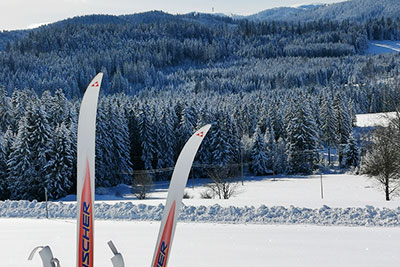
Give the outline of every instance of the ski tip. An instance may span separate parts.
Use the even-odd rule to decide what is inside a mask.
[[[103,77],[103,72],[102,74],[101,72],[97,74],[90,83],[88,88],[100,88],[102,79]]]
[[[209,130],[211,126],[211,124],[206,124],[208,125],[205,125],[198,130],[196,131],[195,135],[202,138],[206,135]]]

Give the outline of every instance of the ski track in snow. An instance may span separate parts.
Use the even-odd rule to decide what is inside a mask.
[[[317,209],[307,208],[275,206],[269,207],[262,205],[258,207],[250,206],[252,207],[224,207],[217,204],[211,206],[183,206],[182,210],[179,217],[179,221],[190,222],[225,223],[234,224],[302,224],[325,225],[350,226],[400,226],[400,207],[395,209],[385,208],[378,208],[371,206],[366,206],[363,208],[331,208],[325,205]],[[102,220],[156,221],[161,220],[162,214],[164,207],[162,204],[155,206],[143,204],[134,205],[130,202],[120,202],[115,204],[99,203],[95,203],[95,218]],[[34,201],[8,201],[0,201],[0,218],[46,218],[46,203]],[[49,202],[48,206],[49,214],[49,218],[58,219],[72,219],[76,218],[76,203]]]

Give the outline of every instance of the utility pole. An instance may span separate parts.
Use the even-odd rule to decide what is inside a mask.
[[[321,195],[321,199],[325,198],[324,197],[323,192],[323,186],[322,173],[320,173],[320,185]]]
[[[47,188],[45,188],[45,195],[46,209],[46,218],[48,219],[49,218],[48,211],[48,195]]]

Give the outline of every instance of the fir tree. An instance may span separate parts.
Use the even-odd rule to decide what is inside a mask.
[[[321,130],[320,128],[321,137],[322,141],[327,145],[328,153],[328,164],[331,165],[331,147],[336,143],[335,134],[335,123],[334,125],[335,119],[334,114],[332,109],[332,105],[327,97],[323,97],[321,100],[321,106],[320,110],[321,114],[320,113],[321,121]]]
[[[272,130],[270,125],[266,126],[266,131],[264,135],[265,145],[266,156],[267,158],[266,168],[273,171],[274,174],[277,173],[277,169],[279,169],[279,162],[278,162],[276,142],[275,140],[274,131]]]
[[[265,147],[264,136],[263,136],[259,127],[257,127],[255,132],[253,136],[253,145],[251,151],[251,168],[252,172],[256,175],[263,175],[268,172],[267,171],[267,156],[265,152]]]
[[[8,189],[11,193],[10,198],[13,199],[22,199],[33,200],[34,198],[29,194],[28,189],[30,187],[35,187],[35,189],[39,189],[32,180],[37,175],[34,169],[32,160],[31,155],[31,149],[28,143],[28,139],[29,135],[27,124],[27,118],[23,117],[19,124],[19,129],[13,145],[11,151],[9,158],[7,162],[8,168]]]
[[[301,173],[308,174],[312,173],[316,161],[318,157],[317,146],[317,139],[318,137],[315,124],[307,106],[300,101],[296,101],[295,103],[293,116],[288,125],[287,134],[287,139],[288,173]]]
[[[351,120],[348,109],[342,96],[339,93],[335,95],[333,102],[333,107],[335,122],[335,140],[337,148],[338,148],[339,164],[342,162],[343,156],[342,150],[350,136],[352,132]]]
[[[154,138],[154,129],[150,119],[149,108],[149,104],[145,103],[140,106],[138,117],[137,119],[139,134],[139,138],[141,141],[141,149],[142,153],[141,158],[143,162],[145,170],[153,169],[152,163],[155,155]]]
[[[346,167],[346,168],[350,167],[354,167],[355,168],[359,166],[360,162],[360,151],[356,141],[354,137],[354,135],[351,135],[343,151],[343,155],[342,166]]]
[[[46,176],[46,186],[49,198],[52,199],[58,199],[63,197],[67,195],[70,191],[73,184],[72,179],[73,154],[72,147],[72,142],[71,133],[64,123],[61,123],[56,129],[54,133],[54,138],[51,151],[49,157],[49,159],[45,168],[49,170]]]
[[[7,161],[6,152],[5,152],[3,139],[0,135],[0,200],[4,200],[9,198],[8,184],[7,177]]]

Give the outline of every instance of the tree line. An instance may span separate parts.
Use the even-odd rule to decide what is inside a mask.
[[[195,162],[195,166],[206,166],[198,169],[195,175],[205,177],[207,167],[227,167],[247,162],[251,172],[257,175],[285,173],[310,173],[320,166],[334,163],[322,155],[325,149],[338,148],[340,157],[339,162],[342,166],[359,165],[345,161],[358,152],[346,152],[351,140],[354,117],[352,102],[341,92],[332,96],[322,93],[317,96],[288,95],[282,98],[261,91],[245,94],[229,94],[193,93],[189,95],[171,91],[152,95],[130,96],[123,94],[101,97],[99,102],[96,133],[96,186],[108,187],[123,183],[131,184],[135,170],[148,170],[154,180],[164,180],[170,178],[172,168],[184,144],[196,129],[209,122],[213,125],[202,145]],[[69,101],[60,89],[53,95],[46,90],[39,98],[33,90],[16,90],[9,96],[2,89],[0,111],[0,186],[3,199],[43,199],[45,187],[53,200],[74,192],[76,183],[76,148],[77,116],[79,108],[79,100]],[[159,169],[168,170],[163,172],[151,172]]]

